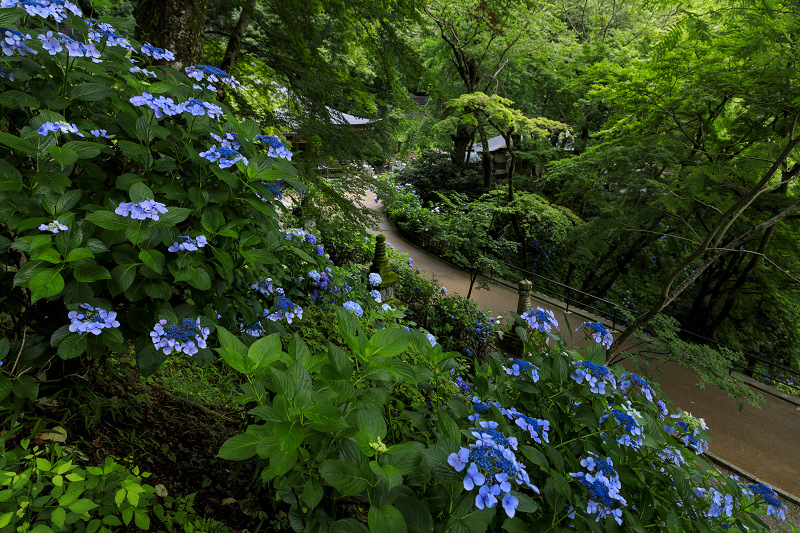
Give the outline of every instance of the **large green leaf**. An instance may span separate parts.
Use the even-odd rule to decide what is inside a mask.
[[[191,212],[191,210],[187,208],[177,207],[168,207],[167,213],[159,214],[159,220],[151,223],[151,227],[172,227],[187,219]]]
[[[280,335],[276,333],[259,339],[250,346],[247,353],[247,358],[249,361],[249,366],[255,371],[266,369],[277,361],[280,357],[282,353],[281,346]]]
[[[75,163],[79,158],[77,153],[73,150],[65,147],[53,146],[48,146],[47,151],[61,167],[63,169]]]
[[[34,154],[38,152],[38,148],[32,143],[17,136],[4,132],[0,132],[0,143],[13,149],[14,151],[29,154]]]
[[[71,359],[79,356],[86,352],[87,344],[87,334],[83,334],[71,333],[62,340],[58,346],[58,354],[61,359]]]
[[[21,191],[23,184],[22,177],[18,170],[6,160],[0,159],[0,192],[7,191]]]
[[[243,434],[235,435],[224,442],[219,451],[218,456],[223,459],[239,461],[249,459],[256,455],[257,445],[261,437],[251,434],[245,433]]]
[[[368,480],[365,475],[356,464],[340,460],[328,459],[321,464],[319,471],[326,483],[330,485],[338,491],[339,495],[343,497],[350,496],[355,496],[362,493],[367,488]]]
[[[401,328],[389,328],[380,330],[372,336],[366,346],[366,357],[395,357],[404,351],[410,342],[409,335]]]
[[[373,504],[368,511],[368,520],[369,528],[371,533],[407,533],[407,528],[405,520],[399,510],[393,506],[389,505],[378,506]]]
[[[111,88],[97,83],[87,82],[75,85],[72,89],[70,97],[74,100],[75,99],[87,101],[97,101],[103,99],[111,93]]]
[[[31,301],[32,303],[42,298],[50,297],[59,294],[64,288],[65,283],[63,278],[59,271],[55,269],[42,269],[33,276],[28,285],[31,292]]]
[[[87,214],[85,218],[90,222],[101,228],[114,231],[119,231],[129,226],[129,220],[122,216],[112,212],[104,210],[97,210]]]
[[[218,325],[216,329],[221,348],[215,349],[222,357],[224,361],[237,371],[243,374],[250,374],[253,368],[248,357],[248,349],[242,342],[226,329]]]
[[[103,279],[111,279],[112,277],[111,273],[103,266],[95,263],[86,262],[77,265],[73,270],[73,274],[76,280],[78,281],[87,283]]]

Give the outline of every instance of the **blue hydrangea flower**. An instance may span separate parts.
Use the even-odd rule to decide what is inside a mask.
[[[80,305],[80,311],[70,311],[67,316],[71,321],[69,328],[69,332],[76,332],[81,334],[88,333],[95,335],[101,334],[101,330],[107,328],[117,328],[121,325],[116,319],[117,313],[114,311],[108,311],[95,307],[85,303]]]
[[[447,293],[447,289],[445,287],[441,287],[441,290],[442,294],[446,294]]]
[[[223,147],[235,150],[239,150],[241,148],[241,144],[236,133],[227,132],[220,136],[210,132],[211,137],[217,141]]]
[[[266,278],[268,279],[258,281],[250,286],[251,289],[256,289],[264,295],[268,295],[273,293],[273,287],[271,278]]]
[[[643,433],[641,427],[635,418],[641,418],[641,414],[632,407],[629,400],[623,407],[624,411],[615,408],[610,411],[610,415],[605,415],[598,420],[601,423],[610,418],[616,422],[617,426],[621,428],[624,432],[616,441],[620,446],[628,446],[638,450],[643,444],[642,437]]]
[[[85,136],[80,132],[75,124],[71,124],[63,121],[58,122],[46,122],[37,129],[37,133],[43,136],[47,136],[50,132],[73,133],[81,137]]]
[[[147,70],[147,69],[136,66],[133,66],[128,70],[132,73],[141,73],[145,75],[147,77],[156,77],[156,72]]]
[[[0,78],[6,78],[10,81],[14,82],[14,73],[4,67],[0,67]]]
[[[553,328],[557,329],[560,328],[552,310],[545,310],[538,306],[535,311],[532,309],[519,316],[527,321],[530,327],[541,332],[551,332]]]
[[[254,142],[261,142],[266,144],[269,146],[267,156],[275,158],[283,158],[290,161],[292,157],[292,152],[290,152],[276,136],[258,135],[254,137]]]
[[[595,342],[600,343],[609,350],[613,342],[613,338],[606,326],[598,322],[585,322],[575,330],[577,331],[583,328],[589,333],[590,333]]]
[[[240,88],[241,84],[232,76],[219,68],[207,65],[194,65],[185,68],[187,76],[197,81],[201,81],[205,79],[210,82],[215,83],[220,81],[228,85],[233,88]]]
[[[286,320],[290,325],[295,318],[299,320],[302,319],[303,309],[299,306],[298,306],[283,294],[283,289],[278,288],[275,292],[280,294],[276,300],[277,310],[271,313],[267,310],[265,310],[265,318],[266,318],[272,321]]]
[[[492,404],[500,413],[513,422],[524,431],[528,431],[531,437],[536,443],[549,442],[550,422],[545,419],[541,419],[530,417],[520,412],[515,408],[504,408],[498,401]]]
[[[319,244],[316,249],[317,255],[321,256],[325,254],[323,245]]]
[[[767,516],[773,515],[783,520],[786,520],[785,515],[786,506],[781,503],[778,499],[778,494],[772,489],[761,483],[751,483],[746,486],[752,491],[752,494],[762,497],[768,505],[767,512]]]
[[[212,162],[218,162],[218,166],[221,168],[228,168],[233,166],[240,161],[244,163],[245,165],[248,164],[248,159],[235,150],[229,148],[213,146],[208,151],[198,154],[202,157]]]
[[[27,46],[24,41],[32,38],[30,34],[24,34],[19,31],[3,27],[0,27],[0,33],[2,33],[2,41],[0,41],[0,47],[2,48],[2,52],[7,56],[12,56],[16,52],[23,56],[29,53],[35,55],[39,53]]]
[[[151,199],[147,199],[139,202],[129,202],[131,203],[122,202],[115,210],[116,214],[138,220],[151,219],[155,221],[159,221],[159,214],[167,213],[166,205]]]
[[[152,342],[157,350],[162,350],[164,354],[168,355],[174,351],[188,355],[194,355],[202,348],[206,348],[206,340],[209,334],[209,328],[205,327],[201,327],[199,316],[196,320],[188,319],[183,319],[179,325],[168,324],[165,319],[160,320],[154,327],[150,334]]]
[[[521,372],[525,372],[530,371],[533,382],[539,382],[538,368],[530,363],[520,359],[509,359],[509,362],[505,363],[503,366],[508,375],[519,376]]]
[[[82,16],[81,10],[74,4],[66,0],[3,0],[0,3],[0,8],[9,8],[18,7],[22,8],[30,15],[45,18],[51,17],[58,22],[60,22],[67,18],[67,10],[77,16]]]
[[[90,134],[95,137],[110,138],[107,132],[107,130],[103,129],[93,129],[95,130],[90,130]]]
[[[363,317],[363,311],[361,307],[357,302],[352,301],[348,301],[343,304],[343,308],[359,317]]]
[[[380,292],[376,290],[373,290],[369,292],[369,294],[373,299],[379,303],[381,302],[381,296]]]
[[[148,42],[141,46],[141,54],[152,57],[155,59],[163,59],[167,61],[175,61],[175,56],[171,51],[161,48],[156,47]]]
[[[99,23],[94,19],[86,19],[86,23],[90,25],[88,36],[89,40],[96,43],[100,43],[110,47],[116,46],[121,47],[127,50],[134,51],[134,49],[128,41],[128,40],[116,34],[115,30],[111,24],[105,23]]]
[[[621,485],[618,473],[614,470],[611,458],[601,459],[592,453],[591,461],[581,462],[591,474],[583,472],[569,473],[569,475],[579,479],[582,485],[586,486],[588,493],[588,498],[586,512],[590,514],[597,514],[596,521],[612,516],[618,524],[622,526],[622,508],[615,505],[627,506],[627,501],[620,495]]]
[[[620,379],[620,389],[625,395],[633,384],[637,385],[642,395],[644,395],[649,402],[653,402],[653,398],[654,392],[651,386],[643,379],[635,373],[623,374]]]
[[[380,274],[376,273],[370,273],[368,277],[368,279],[370,286],[377,287],[381,285],[382,281]]]
[[[37,228],[41,231],[49,231],[55,234],[62,231],[66,231],[70,228],[56,220],[47,224],[42,224]]]
[[[432,347],[435,347],[437,344],[436,338],[431,334],[430,333],[426,333],[426,337],[429,341],[430,342]]]
[[[201,116],[206,115],[214,119],[219,119],[223,114],[222,108],[216,104],[192,98],[191,98],[180,105],[181,109],[195,116]]]
[[[408,260],[408,264],[409,268],[413,268],[413,258],[409,258]]]
[[[609,382],[616,389],[616,382],[615,378],[608,368],[604,366],[595,364],[588,360],[573,363],[577,368],[570,376],[573,380],[580,384],[585,380],[590,387],[590,391],[596,394],[605,394],[605,382]]]
[[[154,111],[156,118],[160,118],[165,115],[170,116],[178,115],[183,111],[183,107],[176,104],[172,98],[162,96],[156,97],[144,91],[141,95],[131,97],[129,100],[133,105],[138,107],[145,105],[149,107]]]
[[[209,243],[205,236],[201,235],[196,237],[184,236],[179,236],[180,242],[176,242],[167,249],[171,252],[184,251],[195,251]]]

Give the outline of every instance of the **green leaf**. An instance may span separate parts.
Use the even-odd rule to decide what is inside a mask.
[[[91,102],[103,99],[111,93],[111,88],[97,83],[88,82],[75,85],[72,89],[70,98],[74,100],[76,99]]]
[[[71,333],[60,342],[57,349],[59,357],[62,359],[70,359],[78,357],[87,351],[87,334],[83,334]]]
[[[71,262],[94,257],[94,252],[89,248],[85,247],[81,247],[70,250],[67,254],[65,261],[67,262]]]
[[[132,184],[129,190],[129,194],[132,202],[140,202],[149,199],[154,199],[154,195],[152,191],[148,186],[143,183],[139,181]]]
[[[9,163],[8,161],[0,159],[0,192],[7,191],[21,191],[23,184],[22,177],[18,170]]]
[[[475,507],[475,499],[474,495],[470,493],[465,493],[459,500],[453,512],[448,526],[452,528],[459,526],[470,533],[483,533],[488,530],[488,526],[496,514],[496,509],[486,509],[480,510]]]
[[[279,359],[282,353],[280,335],[276,333],[259,339],[251,345],[247,352],[248,366],[255,372],[268,368]]]
[[[89,499],[83,498],[77,500],[67,507],[73,512],[78,514],[82,514],[98,507],[99,505]]]
[[[159,214],[159,220],[151,223],[151,227],[172,227],[187,219],[191,213],[191,209],[180,207],[168,207],[167,213]]]
[[[403,480],[402,476],[394,466],[390,465],[385,465],[381,466],[377,461],[373,460],[369,463],[370,468],[375,475],[387,485],[387,488],[391,489],[401,484]]]
[[[115,213],[105,210],[98,210],[87,214],[85,218],[87,220],[93,224],[104,229],[115,231],[119,231],[125,228],[130,224],[129,219]]]
[[[28,94],[14,90],[7,90],[0,95],[0,104],[6,107],[13,107],[24,106],[33,109],[38,109],[38,101]]]
[[[585,355],[586,359],[590,360],[594,363],[598,365],[606,365],[606,350],[601,344],[597,343],[593,343],[588,345],[585,351]]]
[[[17,136],[4,132],[0,132],[0,143],[11,148],[15,151],[27,154],[36,154],[38,151],[38,147],[31,143]]]
[[[78,155],[75,151],[65,147],[53,146],[48,146],[47,151],[61,167],[63,169],[75,163],[78,159]]]
[[[341,497],[354,496],[362,493],[367,488],[368,480],[357,465],[346,461],[331,459],[327,459],[321,465],[319,471],[326,483],[330,485],[339,492]]]
[[[91,159],[97,156],[101,153],[103,145],[97,142],[81,141],[71,141],[64,144],[64,147],[73,151],[77,154],[79,159]]]
[[[128,289],[132,284],[135,278],[137,265],[133,263],[127,263],[116,266],[111,272],[111,278],[116,284],[119,291],[122,292]]]
[[[33,276],[28,285],[31,292],[31,301],[32,303],[40,299],[50,297],[59,294],[64,288],[65,283],[63,278],[59,271],[54,269],[42,269]]]
[[[387,426],[382,414],[377,410],[370,408],[363,408],[358,411],[356,417],[359,429],[369,435],[371,442],[376,442],[378,438],[385,439],[387,432]]]
[[[298,448],[286,449],[282,449],[275,447],[270,455],[270,468],[271,474],[278,476],[282,476],[291,470],[296,465],[299,454]]]
[[[78,203],[82,196],[82,191],[73,189],[65,192],[58,200],[55,207],[56,214],[60,215],[74,207]]]
[[[31,253],[30,260],[41,260],[46,261],[52,264],[59,264],[61,261],[61,256],[58,251],[52,248],[40,248]]]
[[[303,410],[303,415],[307,418],[309,427],[316,430],[331,433],[347,428],[348,424],[342,416],[339,408],[334,405],[323,403],[318,403],[307,407]]]
[[[202,268],[191,268],[188,283],[199,290],[204,291],[211,289],[211,278],[206,270]]]
[[[66,518],[66,510],[62,507],[56,507],[51,514],[50,518],[52,523],[58,528],[63,528]]]
[[[276,424],[272,430],[278,444],[278,448],[285,452],[298,447],[302,444],[305,436],[305,432],[302,425],[294,421],[289,421]]]
[[[78,265],[73,269],[73,275],[77,281],[88,283],[102,279],[111,279],[112,277],[110,272],[104,267],[95,263],[86,262]]]
[[[255,456],[257,447],[260,437],[251,433],[246,433],[235,435],[224,442],[219,451],[218,456],[223,459],[239,461],[245,460]]]
[[[127,226],[125,229],[125,237],[134,245],[140,244],[150,238],[153,231],[142,222],[144,221],[138,221],[138,223],[133,225]]]
[[[217,326],[216,329],[221,348],[216,349],[226,363],[239,372],[246,375],[251,373],[252,369],[248,355],[248,349],[242,342],[222,326]]]
[[[410,338],[403,329],[399,328],[388,328],[380,330],[371,337],[366,347],[366,357],[395,357],[404,351],[410,342]]]
[[[369,510],[368,515],[368,524],[371,533],[407,533],[407,527],[404,518],[398,509],[390,505],[376,506],[378,505],[372,505]]]
[[[37,399],[39,386],[37,381],[34,377],[27,375],[22,375],[17,379],[12,381],[12,391],[16,397],[23,398]]]
[[[23,9],[15,8],[10,8],[6,9],[0,9],[0,27],[4,27],[11,28],[21,18],[27,16],[27,14]]]
[[[241,255],[251,264],[275,264],[279,262],[278,258],[274,255],[266,250],[254,249],[248,250],[240,250]]]
[[[4,375],[0,374],[0,401],[4,400],[11,394],[12,388],[12,382]]]
[[[146,250],[141,250],[138,256],[141,261],[149,268],[158,274],[162,273],[165,261],[165,257],[163,253],[155,249],[144,249]]]

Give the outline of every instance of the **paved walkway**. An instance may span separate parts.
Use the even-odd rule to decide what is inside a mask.
[[[689,411],[707,421],[712,439],[709,451],[742,469],[791,494],[800,496],[800,408],[787,402],[765,394],[765,402],[758,408],[747,407],[739,412],[736,401],[716,387],[701,389],[695,385],[699,381],[694,373],[676,364],[669,364],[651,380],[660,384],[666,396],[674,400],[673,405]],[[369,194],[362,199],[363,204],[382,213],[382,220],[374,231],[383,233],[396,250],[409,254],[414,259],[414,266],[425,271],[428,278],[435,279],[450,291],[466,295],[469,287],[469,275],[404,241],[391,227],[380,204],[374,204],[373,195]],[[494,285],[487,291],[473,289],[472,298],[480,308],[488,308],[496,315],[509,310],[516,310],[518,297],[517,291],[502,285]],[[559,323],[563,324],[564,315],[554,308],[554,303],[564,305],[548,300],[533,302],[545,308],[554,310]],[[575,331],[586,319],[572,313],[567,315],[570,331]],[[562,328],[562,332],[568,339],[570,334]]]

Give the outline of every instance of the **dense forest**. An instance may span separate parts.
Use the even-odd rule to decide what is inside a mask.
[[[761,514],[783,516],[783,506],[767,486],[724,478],[703,460],[709,439],[705,421],[680,409],[643,378],[616,364],[638,332],[658,333],[672,356],[743,400],[754,395],[726,372],[740,351],[800,371],[800,268],[794,232],[798,229],[798,88],[796,36],[800,6],[780,1],[701,0],[678,4],[656,0],[307,0],[297,3],[268,0],[4,0],[0,11],[0,348],[0,531],[304,531],[313,532],[648,531],[766,530]],[[491,318],[469,298],[487,271],[510,278],[542,277],[573,288],[575,306],[604,299],[619,305],[627,327],[613,336],[601,322],[587,322],[569,333],[547,309]],[[368,193],[383,205],[395,224],[470,274],[469,294],[450,294],[371,232],[376,212],[359,204]]]

